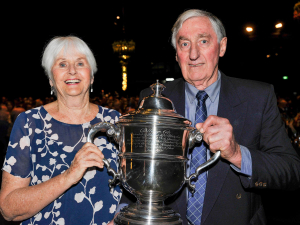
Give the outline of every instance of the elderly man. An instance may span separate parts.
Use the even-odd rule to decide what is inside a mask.
[[[225,30],[220,20],[210,13],[199,10],[189,10],[180,15],[173,27],[172,43],[176,51],[176,59],[180,66],[183,77],[167,84],[163,94],[172,100],[178,113],[191,120],[196,127],[204,134],[204,143],[194,149],[188,153],[189,161],[187,170],[193,173],[198,164],[194,160],[202,160],[200,156],[205,160],[218,150],[221,151],[221,159],[208,170],[200,174],[196,186],[196,192],[193,196],[186,188],[173,197],[168,201],[173,209],[181,214],[183,224],[206,225],[219,224],[226,225],[239,224],[237,225],[251,224],[255,225],[267,224],[261,199],[262,191],[268,189],[297,189],[300,184],[300,161],[287,136],[277,106],[273,86],[264,83],[228,77],[218,69],[219,57],[224,56],[227,45],[227,39]],[[141,92],[140,100],[152,93],[150,89],[146,89]],[[126,202],[125,198],[121,202]]]

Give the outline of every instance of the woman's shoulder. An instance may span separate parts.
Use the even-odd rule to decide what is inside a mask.
[[[117,111],[113,109],[108,108],[98,105],[99,109],[99,113],[103,113],[109,115],[116,115],[120,116],[121,114]]]
[[[15,139],[23,137],[25,133],[29,137],[35,129],[39,127],[42,127],[42,122],[41,124],[42,119],[47,119],[45,113],[40,112],[42,108],[41,107],[37,107],[26,111],[19,114],[13,124],[13,127],[11,133],[12,134],[10,138],[14,138]]]
[[[24,111],[20,113],[19,114],[16,119],[16,122],[22,120],[20,121],[25,120],[38,117],[38,116],[40,112],[42,107],[38,107],[28,110]]]
[[[119,121],[119,118],[121,115],[119,112],[113,109],[111,109],[98,105],[99,109],[99,111],[97,115],[97,117],[103,120],[104,121],[113,123]]]

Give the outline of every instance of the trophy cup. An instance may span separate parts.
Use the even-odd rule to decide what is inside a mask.
[[[120,159],[118,172],[111,168],[107,159],[103,159],[105,165],[108,171],[113,174],[113,179],[109,181],[110,185],[119,179],[123,187],[137,198],[137,202],[123,208],[113,222],[119,225],[160,225],[164,224],[171,225],[179,225],[183,223],[179,214],[174,212],[171,208],[164,205],[164,200],[169,197],[177,193],[182,187],[186,183],[193,193],[196,185],[191,184],[191,180],[199,175],[200,171],[214,163],[220,156],[220,151],[216,152],[209,160],[198,167],[195,172],[188,177],[186,176],[187,148],[192,148],[196,142],[202,141],[202,134],[196,129],[191,126],[191,121],[183,117],[175,112],[173,104],[168,98],[162,96],[161,93],[165,87],[158,82],[150,86],[154,93],[142,100],[138,110],[125,115],[121,116],[119,121],[115,125],[105,122],[98,123],[92,126],[88,134],[87,141],[92,143],[95,134],[99,131],[106,132],[108,136],[112,136],[119,145],[120,152],[119,157]]]

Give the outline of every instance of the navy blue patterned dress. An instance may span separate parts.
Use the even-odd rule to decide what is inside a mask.
[[[92,125],[104,121],[112,123],[117,122],[120,115],[117,111],[105,108],[99,106],[99,111],[96,117],[91,121],[83,124],[77,125],[63,123],[54,119],[43,107],[33,109],[20,114],[16,121],[11,133],[6,158],[3,166],[3,170],[15,176],[26,178],[31,177],[30,187],[46,181],[66,171],[70,166],[77,152],[85,144],[89,128]],[[32,225],[36,224],[41,225],[47,224],[52,225],[77,225],[104,225],[111,221],[114,215],[116,208],[121,197],[121,191],[119,186],[109,188],[108,180],[112,178],[111,174],[108,174],[106,167],[102,170],[94,168],[87,171],[81,181],[72,187],[34,216],[21,223],[24,225]],[[93,142],[102,152],[113,168],[117,171],[118,161],[118,149],[114,146],[112,138],[104,136],[97,136]]]

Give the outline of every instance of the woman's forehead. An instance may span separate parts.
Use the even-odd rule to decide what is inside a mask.
[[[85,54],[84,54],[74,46],[70,46],[66,47],[63,47],[59,53],[58,53],[56,58],[66,57],[75,56],[82,58],[86,58]]]

